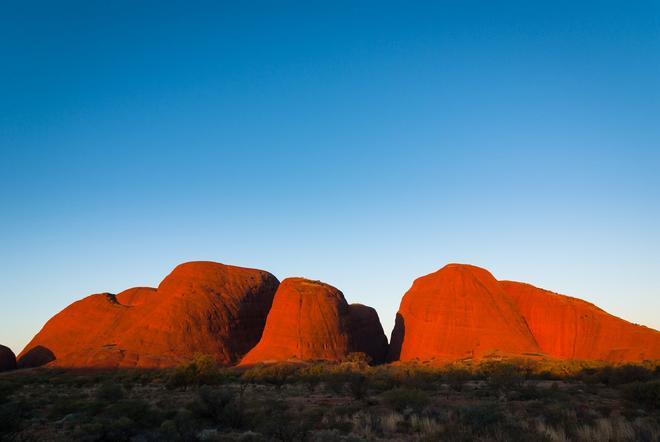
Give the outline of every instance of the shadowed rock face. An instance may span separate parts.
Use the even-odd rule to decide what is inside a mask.
[[[231,266],[210,262],[193,262],[179,265],[161,283],[158,288],[133,288],[116,295],[106,293],[93,295],[74,303],[52,318],[19,355],[19,365],[32,356],[36,347],[47,349],[53,356],[52,365],[71,367],[163,367],[172,366],[188,359],[198,352],[213,355],[219,363],[234,363],[259,341],[278,283],[277,279],[268,272]]]
[[[327,284],[302,278],[288,278],[282,282],[275,296],[260,342],[243,359],[241,364],[291,360],[341,360],[350,352],[359,351],[365,352],[374,359],[382,358],[383,346],[386,342],[378,317],[372,309],[362,306],[349,307],[341,291]]]
[[[484,269],[467,265],[450,264],[436,272],[417,279],[402,300],[393,332],[390,358],[404,361],[417,359],[444,362],[466,358],[478,359],[489,354],[515,354],[538,353],[539,348],[524,319],[496,279]]]
[[[51,350],[40,345],[38,345],[21,354],[17,362],[18,368],[29,368],[43,366],[55,360],[55,356]]]
[[[619,319],[584,301],[553,293],[522,283],[496,280],[487,270],[467,265],[451,264],[432,274],[417,279],[402,300],[391,337],[389,359],[406,361],[415,359],[445,362],[467,358],[479,359],[490,354],[505,356],[522,356],[541,353],[553,358],[600,360],[615,362],[660,358],[660,332]]]
[[[16,357],[12,350],[6,346],[0,345],[0,372],[5,371],[12,370],[17,368]]]
[[[557,358],[568,359],[600,360],[618,362],[660,358],[660,332],[649,328],[633,324],[611,315],[592,304],[579,299],[557,294],[522,283],[501,280],[500,284],[513,301],[527,322],[542,352]]]
[[[375,309],[361,304],[351,304],[349,307],[349,317],[351,344],[351,350],[354,352],[361,352],[370,356],[375,363],[381,363],[385,361],[388,353],[388,342],[384,332],[377,313]]]

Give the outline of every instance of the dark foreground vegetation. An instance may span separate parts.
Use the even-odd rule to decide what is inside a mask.
[[[489,361],[474,365],[467,363],[435,368],[421,364],[370,366],[361,354],[354,354],[343,363],[287,364],[242,369],[217,368],[209,357],[197,356],[192,362],[172,370],[67,371],[59,369],[38,369],[13,372],[0,376],[0,440],[152,441],[238,440],[327,441],[343,440],[552,441],[660,441],[660,368],[657,363],[614,366],[574,362],[528,361]]]

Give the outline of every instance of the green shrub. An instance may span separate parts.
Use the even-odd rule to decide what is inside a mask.
[[[350,392],[354,399],[359,400],[364,399],[367,395],[368,389],[368,385],[366,376],[360,373],[353,373],[348,376],[348,384]]]
[[[639,365],[629,364],[628,364],[612,368],[608,381],[609,385],[618,385],[636,382],[643,382],[651,380],[653,376],[653,372],[647,368]]]
[[[407,387],[399,387],[383,393],[383,399],[387,405],[396,410],[402,412],[409,409],[417,413],[427,406],[430,401],[428,394],[422,390],[406,388]]]
[[[321,381],[321,375],[314,371],[309,372],[305,371],[299,373],[299,380],[305,384],[308,389],[310,393],[315,391],[317,387]]]
[[[460,413],[461,419],[465,424],[477,430],[490,427],[505,422],[505,416],[499,405],[492,403],[485,403],[463,408]]]
[[[413,389],[424,389],[428,390],[434,388],[441,377],[440,372],[438,371],[423,367],[415,366],[410,367],[406,367],[397,373],[400,385],[406,387]]]
[[[116,401],[125,398],[125,392],[122,386],[113,382],[107,382],[102,384],[96,391],[96,398],[101,401]]]
[[[79,400],[67,397],[61,397],[56,400],[52,405],[48,411],[48,418],[52,420],[60,419],[67,415],[86,410],[86,402]]]
[[[21,401],[4,404],[0,404],[0,440],[11,440],[13,436],[20,430],[25,419],[29,417],[31,410],[27,403]]]
[[[501,362],[492,362],[484,363],[480,368],[490,385],[496,388],[503,389],[509,389],[519,387],[524,380],[526,371],[515,364],[510,362]]]
[[[16,381],[12,381],[12,378],[6,379],[0,379],[0,404],[2,404],[9,401],[11,395],[22,387],[20,383]]]
[[[642,382],[635,382],[627,384],[622,387],[624,397],[631,402],[637,403],[646,408],[653,409],[660,409],[660,380],[652,380],[654,381]]]
[[[204,386],[198,390],[197,397],[188,407],[194,415],[200,418],[205,419],[229,428],[241,428],[245,423],[245,414],[242,400],[237,395],[230,391],[225,389],[221,390],[215,390],[208,386]]]
[[[300,410],[291,410],[286,402],[281,400],[269,400],[261,403],[254,417],[256,430],[264,435],[266,440],[292,441],[305,440],[308,433],[322,418],[319,414],[319,410],[312,410],[308,411]]]
[[[463,368],[451,368],[444,372],[444,378],[450,387],[451,388],[456,391],[461,391],[464,385],[471,377],[471,373],[467,369]]]
[[[124,416],[123,416],[110,420],[101,420],[93,423],[99,427],[90,431],[91,434],[95,434],[99,440],[116,441],[129,441],[137,433],[138,429],[135,422],[129,418]]]
[[[392,376],[391,370],[385,366],[376,367],[368,376],[368,380],[371,388],[377,391],[381,392],[385,391],[390,390],[398,386],[400,386],[400,382]]]
[[[151,427],[157,424],[159,421],[160,416],[154,412],[150,404],[142,399],[124,399],[116,402],[109,406],[104,414],[106,414],[115,418],[125,417],[130,419],[142,427]]]
[[[578,425],[577,416],[572,405],[562,402],[553,401],[543,405],[540,410],[540,416],[543,421],[553,427],[558,428],[573,429]]]
[[[186,388],[190,386],[216,384],[220,382],[221,378],[220,373],[215,360],[212,356],[208,355],[196,354],[190,362],[179,365],[169,377],[167,383],[167,388]]]
[[[178,411],[172,419],[163,420],[158,430],[159,438],[156,440],[173,441],[189,441],[198,440],[196,436],[198,429],[198,423],[195,419],[192,412],[186,409],[183,409]]]
[[[541,399],[548,396],[548,391],[545,389],[540,389],[533,385],[525,385],[510,393],[509,398],[511,399],[525,401]]]
[[[359,367],[366,367],[372,363],[372,358],[368,355],[362,352],[351,352],[344,358],[343,362],[354,364]]]
[[[650,368],[635,364],[627,364],[619,366],[611,366],[589,367],[581,370],[575,377],[589,384],[599,383],[614,386],[635,382],[642,382],[650,380],[654,377],[654,371]]]
[[[247,370],[240,376],[242,380],[249,383],[260,384],[268,384],[280,387],[288,382],[296,380],[298,368],[289,364],[274,364],[272,365],[258,365]]]

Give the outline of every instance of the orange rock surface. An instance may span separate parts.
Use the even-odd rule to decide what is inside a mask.
[[[340,360],[352,352],[364,352],[376,362],[387,360],[421,360],[442,363],[468,358],[479,359],[489,356],[545,356],[562,359],[604,360],[613,362],[660,359],[660,332],[622,320],[585,301],[554,293],[523,283],[497,280],[486,270],[471,265],[451,264],[431,274],[418,278],[402,299],[389,347],[376,311],[372,308],[359,304],[348,305],[341,291],[327,284],[302,278],[288,278],[281,283],[268,272],[208,262],[192,262],[177,266],[156,288],[140,287],[129,289],[118,294],[102,293],[89,296],[72,304],[50,319],[16,359],[10,349],[0,346],[0,370],[45,365],[68,367],[169,367],[188,360],[196,353],[211,354],[221,364],[298,360]]]
[[[649,359],[660,359],[660,332],[643,326],[633,324],[609,314],[592,304],[579,299],[557,294],[523,283],[501,280],[500,284],[514,302],[526,321],[542,352],[553,357],[564,359],[602,360],[614,362],[631,361]]]
[[[17,368],[16,357],[12,350],[6,346],[0,345],[0,372],[5,371],[12,370]]]
[[[302,278],[289,278],[282,281],[277,291],[260,342],[242,359],[241,364],[294,360],[340,360],[353,351],[374,352],[369,354],[373,358],[381,357],[384,350],[381,346],[384,342],[381,337],[382,328],[374,311],[364,306],[349,307],[341,291],[327,284]],[[355,329],[355,337],[351,334]],[[355,318],[355,324],[350,322]]]
[[[234,363],[259,341],[278,283],[277,279],[268,272],[208,262],[192,262],[177,266],[161,283],[158,288],[132,288],[116,295],[106,293],[93,295],[72,304],[49,320],[42,329],[19,355],[19,366],[34,366],[49,362],[53,365],[69,367],[161,367],[172,366],[190,358],[197,352],[213,355],[219,363]]]
[[[392,334],[390,353],[390,359],[405,361],[418,359],[444,362],[468,358],[478,358],[495,353],[504,355],[515,354],[538,353],[539,348],[524,319],[496,279],[486,270],[468,265],[450,264],[434,273],[418,278],[403,297]]]
[[[436,272],[417,279],[403,298],[397,317],[390,344],[390,360],[419,360],[445,362],[468,358],[479,359],[489,355],[502,356],[521,356],[542,355],[553,358],[566,359],[600,360],[614,362],[660,359],[660,332],[622,320],[583,300],[553,293],[524,283],[497,280],[486,270],[468,265],[450,264]]]

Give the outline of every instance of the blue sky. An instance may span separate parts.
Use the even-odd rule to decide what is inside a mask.
[[[453,261],[485,266],[501,279],[523,280],[554,291],[582,297],[627,320],[660,329],[660,4],[656,2],[299,2],[42,2],[8,1],[0,5],[0,342],[19,351],[50,316],[86,294],[156,284],[179,262],[206,259],[269,270],[281,279],[298,275],[326,281],[342,289],[348,300],[376,306],[388,335],[401,297],[414,279]]]

